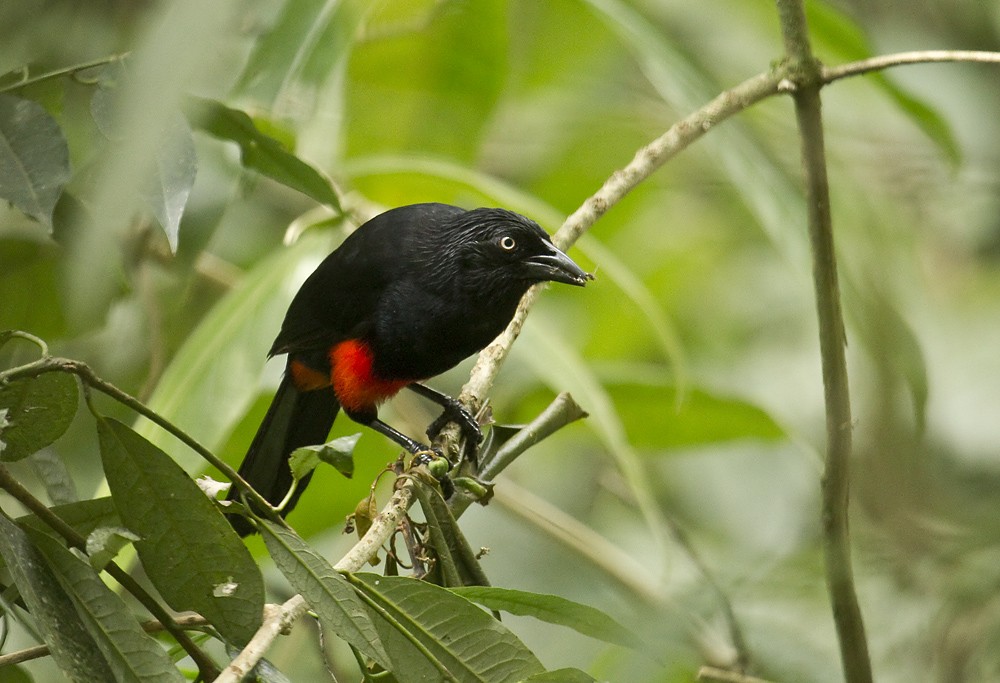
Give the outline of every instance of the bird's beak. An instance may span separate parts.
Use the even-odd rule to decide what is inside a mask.
[[[595,276],[584,271],[571,259],[564,253],[554,246],[548,245],[550,249],[549,253],[532,256],[525,260],[525,265],[530,278],[540,281],[553,281],[578,286],[584,286],[588,280],[593,280]]]

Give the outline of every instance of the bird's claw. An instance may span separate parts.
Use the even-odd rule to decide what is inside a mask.
[[[428,438],[432,440],[436,439],[447,424],[454,422],[459,426],[466,441],[464,457],[469,460],[474,460],[478,445],[483,441],[484,437],[482,430],[474,415],[458,402],[454,401],[448,403],[441,414],[429,425],[426,431]]]

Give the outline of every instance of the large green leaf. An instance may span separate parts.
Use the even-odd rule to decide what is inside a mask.
[[[641,648],[643,644],[637,635],[598,609],[554,595],[546,595],[496,587],[468,586],[450,589],[453,593],[491,609],[521,616],[529,616],[550,623],[568,627],[582,634],[610,643],[632,648]]]
[[[343,639],[384,668],[391,668],[391,660],[372,621],[370,609],[359,597],[352,586],[321,556],[314,551],[294,532],[266,521],[261,524],[261,535],[275,563],[297,592],[301,594],[316,613],[325,629]]]
[[[121,597],[111,591],[89,564],[75,555],[54,538],[42,532],[32,532],[32,539],[47,560],[56,577],[75,605],[77,614],[115,675],[114,680],[123,682],[164,683],[185,681],[162,645],[144,631]]]
[[[0,515],[0,553],[20,594],[38,629],[49,647],[52,658],[70,680],[85,683],[115,680],[110,668],[101,655],[96,643],[77,614],[74,603],[50,568],[45,558],[23,530],[4,515]]]
[[[458,681],[515,682],[542,671],[543,667],[531,651],[496,619],[463,599],[438,586],[407,577],[380,576],[371,574],[357,574],[352,576],[353,583],[377,608],[386,618],[376,622],[393,660],[393,672],[399,681],[442,680],[446,671]],[[419,663],[391,646],[402,635],[407,641],[418,643],[425,652],[421,669],[416,669]],[[433,660],[437,675],[426,670],[428,656]]]
[[[63,435],[74,417],[77,407],[77,379],[66,373],[52,372],[29,378],[19,379],[0,386],[0,461],[9,462],[22,459],[47,446]]]
[[[97,424],[102,460],[114,503],[123,522],[140,537],[135,546],[146,573],[170,606],[177,611],[194,610],[210,621],[226,639],[238,645],[244,645],[261,625],[264,600],[263,579],[249,552],[222,514],[187,474],[161,450],[121,423],[101,417]]]
[[[53,211],[63,188],[70,178],[69,154],[67,144],[56,121],[37,102],[0,94],[0,198],[9,201],[25,213],[43,224],[51,230]]]

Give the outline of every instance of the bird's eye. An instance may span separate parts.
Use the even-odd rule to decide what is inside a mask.
[[[516,246],[516,242],[513,237],[508,235],[500,238],[499,243],[500,247],[506,251],[512,251]]]

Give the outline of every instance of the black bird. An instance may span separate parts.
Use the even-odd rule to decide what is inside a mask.
[[[240,475],[274,506],[288,494],[292,480],[288,460],[294,449],[325,442],[339,409],[354,421],[376,430],[414,454],[428,449],[377,418],[378,405],[406,387],[446,409],[431,431],[454,419],[470,439],[482,438],[475,420],[453,399],[419,383],[449,369],[490,343],[509,323],[523,294],[534,284],[548,280],[582,287],[592,277],[552,244],[549,235],[530,219],[502,208],[463,209],[445,204],[425,203],[391,209],[360,226],[314,270],[294,297],[268,356],[287,354],[287,370],[239,470]],[[230,521],[241,536],[255,531],[245,517],[231,513]],[[309,480],[304,478],[282,513],[289,513]],[[229,499],[238,498],[238,492],[230,490]]]

